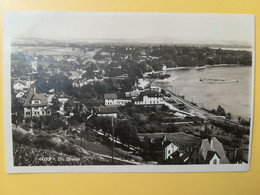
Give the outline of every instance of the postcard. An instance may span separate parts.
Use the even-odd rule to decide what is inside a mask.
[[[250,166],[253,113],[254,75],[254,16],[243,14],[204,14],[172,13],[114,13],[92,12],[24,11],[4,12],[3,63],[3,93],[6,169],[8,173],[80,172],[203,172],[248,171]]]

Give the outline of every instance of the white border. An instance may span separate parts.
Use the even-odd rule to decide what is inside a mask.
[[[120,166],[116,165],[86,166],[29,166],[25,167],[13,166],[13,152],[12,135],[11,112],[11,86],[10,82],[11,74],[10,68],[11,40],[10,36],[8,36],[10,31],[10,24],[8,20],[12,12],[5,12],[3,15],[3,73],[3,99],[4,121],[4,128],[5,150],[5,164],[7,173],[47,173],[70,172],[234,172],[249,171],[251,159],[252,135],[253,124],[254,98],[254,91],[255,57],[255,24],[253,27],[254,36],[253,40],[252,51],[252,69],[251,112],[251,121],[248,160],[248,164],[233,164],[213,165],[215,166],[207,165],[122,165]],[[172,13],[123,13],[126,14],[163,14],[167,15]],[[117,13],[101,12],[96,14],[123,14],[121,13]],[[209,15],[221,15],[219,14],[201,14],[206,16]],[[253,22],[255,22],[254,15],[251,15]],[[37,13],[36,11],[33,12]],[[47,11],[44,12],[48,13]]]

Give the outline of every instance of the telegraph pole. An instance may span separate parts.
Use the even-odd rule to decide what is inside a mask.
[[[112,166],[114,163],[114,128],[113,119],[113,115],[111,119],[112,131]]]

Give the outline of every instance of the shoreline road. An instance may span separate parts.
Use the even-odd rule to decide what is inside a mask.
[[[197,106],[194,105],[188,101],[182,98],[175,94],[171,91],[167,89],[166,89],[157,83],[153,82],[150,78],[149,81],[163,89],[172,96],[170,97],[172,98],[176,101],[182,103],[186,106],[192,110],[192,113],[190,113],[206,120],[209,119],[218,120],[216,121],[224,122],[222,121],[230,123],[234,125],[237,125],[241,127],[246,127],[237,123],[231,120],[227,119],[223,116],[213,115],[215,114],[210,113],[205,110],[202,109]]]

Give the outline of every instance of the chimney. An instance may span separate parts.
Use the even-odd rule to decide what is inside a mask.
[[[212,150],[213,148],[213,140],[211,136],[210,140],[210,144]]]
[[[163,135],[163,141],[164,143],[167,139],[166,135]]]

